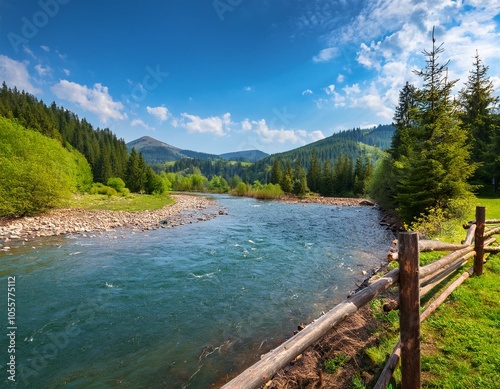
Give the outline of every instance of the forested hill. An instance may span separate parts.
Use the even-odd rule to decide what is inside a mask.
[[[10,89],[4,82],[0,91],[0,116],[14,120],[21,126],[38,132],[48,137],[60,141],[63,145],[69,144],[85,156],[91,167],[94,180],[98,182],[107,182],[110,177],[124,177],[128,158],[128,153],[124,140],[119,139],[108,129],[96,129],[84,119],[79,119],[77,115],[70,111],[58,106],[54,103],[49,106],[34,96],[23,91],[19,92],[16,88]]]
[[[351,160],[355,160],[360,156],[374,162],[382,155],[382,151],[390,147],[392,136],[395,130],[392,125],[380,125],[371,129],[363,129],[357,128],[339,132],[332,135],[326,138],[290,151],[274,154],[256,163],[271,166],[274,160],[293,163],[299,160],[303,167],[307,169],[312,158],[313,149],[320,164],[322,164],[327,160],[333,162],[342,156],[346,156]]]

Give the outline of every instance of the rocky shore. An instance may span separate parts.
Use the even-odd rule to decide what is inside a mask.
[[[327,205],[340,206],[375,206],[375,204],[369,200],[364,199],[360,198],[350,198],[328,197],[313,197],[301,199],[294,197],[286,197],[281,200],[288,203],[298,204],[303,203],[315,203]]]
[[[34,238],[69,234],[79,234],[85,237],[94,237],[100,234],[113,231],[118,228],[128,228],[138,232],[163,228],[170,228],[181,225],[207,220],[226,212],[218,207],[214,201],[203,196],[181,195],[171,195],[176,200],[175,204],[153,211],[129,212],[118,212],[95,210],[91,211],[80,209],[58,209],[39,216],[0,220],[0,250],[6,251],[10,250],[8,242],[18,240],[28,241]]]

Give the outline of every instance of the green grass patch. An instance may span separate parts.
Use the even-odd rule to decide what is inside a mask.
[[[131,194],[125,197],[94,194],[76,195],[69,203],[69,208],[77,208],[89,210],[99,210],[118,211],[133,212],[149,210],[150,211],[156,210],[175,203],[175,202],[170,196],[164,195],[159,195]]]
[[[422,324],[423,343],[422,348],[427,351],[422,353],[423,387],[432,388],[498,388],[498,378],[500,374],[500,341],[500,308],[500,255],[490,257],[484,268],[484,274],[480,277],[472,277],[459,287],[442,306]]]
[[[489,219],[500,219],[500,198],[492,199],[494,198],[478,198],[476,202],[477,207],[478,206],[485,206],[486,208],[486,218]],[[475,218],[475,213],[470,214],[470,220],[476,219]]]
[[[346,354],[341,353],[331,358],[325,359],[323,367],[325,372],[330,374],[334,374],[338,369],[342,367],[347,363],[349,358]]]

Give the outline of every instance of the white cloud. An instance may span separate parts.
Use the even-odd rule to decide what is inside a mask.
[[[293,130],[275,129],[271,129],[266,123],[265,119],[262,119],[251,123],[257,127],[253,130],[258,136],[260,140],[264,143],[283,143],[290,142],[295,144],[298,143],[304,143]]]
[[[307,89],[303,91],[302,94],[303,95],[310,95],[314,93],[311,89]]]
[[[358,83],[357,83],[350,86],[348,85],[343,88],[343,90],[347,96],[351,95],[352,94],[357,94],[361,91]]]
[[[51,87],[52,92],[59,98],[76,104],[83,109],[97,115],[102,122],[106,122],[110,119],[124,119],[128,116],[123,112],[124,107],[121,102],[115,102],[109,93],[108,88],[99,83],[94,84],[93,89],[89,87],[65,80],[61,80],[60,82]]]
[[[332,95],[334,93],[335,89],[335,85],[332,84],[323,89],[327,95]]]
[[[45,76],[51,72],[51,68],[47,66],[47,67],[44,68],[42,65],[38,64],[35,67],[35,69],[40,77],[41,77]]]
[[[70,70],[66,69],[63,69],[63,71],[67,77],[68,76],[70,75]]]
[[[41,45],[40,48],[46,52],[50,52],[50,48],[49,47],[45,45]]]
[[[167,108],[163,106],[153,107],[147,106],[147,112],[152,115],[156,117],[160,122],[160,123],[165,121],[171,116]]]
[[[308,136],[312,143],[313,142],[318,141],[325,138],[325,136],[322,131],[316,130],[318,131],[314,131],[308,134]]]
[[[148,130],[154,131],[155,129],[155,128],[148,125],[141,119],[134,119],[131,123],[130,125],[134,127],[136,126],[140,126]]]
[[[254,89],[250,86],[246,86],[242,89],[244,89],[244,91],[248,92],[252,92],[253,90]]]
[[[252,129],[252,125],[249,119],[247,118],[243,121],[241,122],[242,132],[246,132],[251,130]]]
[[[500,75],[500,62],[499,27],[500,1],[471,0],[467,1],[437,0],[397,0],[359,1],[352,4],[352,10],[345,10],[342,22],[328,24],[327,20],[332,18],[330,9],[325,7],[327,3],[333,6],[334,2],[323,2],[323,9],[318,1],[311,0],[307,8],[315,10],[309,12],[307,20],[311,25],[328,27],[329,31],[322,39],[325,43],[325,51],[336,46],[345,57],[345,71],[355,75],[356,67],[361,67],[367,70],[368,78],[355,89],[351,86],[341,91],[332,93],[328,101],[316,100],[317,107],[342,106],[360,108],[363,102],[364,108],[381,117],[390,118],[398,99],[399,92],[407,80],[419,87],[422,80],[411,72],[416,68],[420,69],[425,67],[425,59],[421,51],[431,47],[431,31],[435,27],[437,44],[443,42],[445,51],[440,57],[440,63],[444,63],[449,59],[449,79],[461,79],[456,87],[457,91],[467,79],[477,49],[481,58],[490,69],[489,75]],[[345,76],[338,74],[337,83],[343,82]]]
[[[206,118],[202,118],[195,115],[191,115],[187,113],[182,113],[181,115],[182,119],[179,123],[180,126],[184,128],[191,133],[209,133],[214,134],[218,136],[223,136],[227,135],[230,130],[231,120],[230,113],[225,113],[222,117],[218,116],[214,116]]]
[[[313,57],[313,62],[327,62],[329,61],[338,55],[339,51],[337,48],[333,47],[329,47],[329,48],[322,49],[319,53],[319,54]]]
[[[345,76],[343,74],[339,74],[337,78],[337,82],[339,83],[343,83],[345,79]]]
[[[41,93],[41,90],[32,84],[30,75],[27,69],[28,62],[20,62],[3,55],[0,55],[0,80],[5,81],[8,86],[12,88],[17,86],[17,89],[22,90],[34,94]]]

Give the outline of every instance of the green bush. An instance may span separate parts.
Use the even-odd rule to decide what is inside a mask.
[[[90,194],[97,194],[111,196],[117,196],[118,192],[113,188],[102,184],[103,183],[95,183],[92,187],[90,191]]]
[[[116,191],[121,193],[126,186],[124,181],[121,178],[117,177],[111,177],[107,182],[107,186],[108,186],[115,189]]]
[[[236,186],[234,192],[237,196],[244,196],[248,193],[248,189],[246,184],[244,182],[240,181]]]

